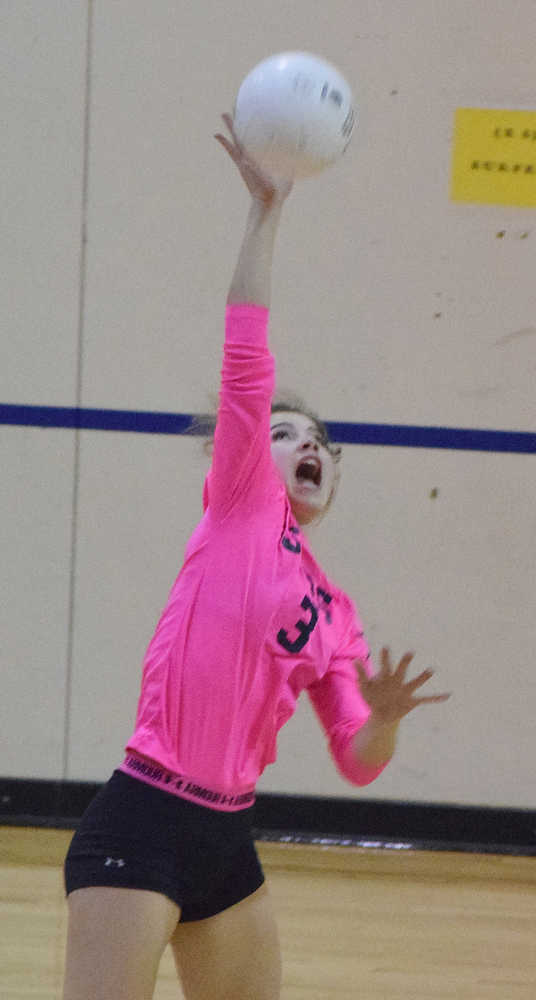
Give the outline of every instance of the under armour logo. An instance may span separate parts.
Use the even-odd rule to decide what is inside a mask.
[[[107,857],[105,862],[105,866],[109,867],[110,866],[115,866],[119,868],[124,867],[126,863],[123,858],[116,859],[110,858],[112,857]]]

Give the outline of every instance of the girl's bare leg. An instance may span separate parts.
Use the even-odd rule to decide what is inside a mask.
[[[270,896],[264,883],[255,893],[214,917],[203,920],[177,925],[171,944],[186,1000],[279,1000],[281,985],[281,963],[279,941]]]
[[[68,898],[69,916],[65,978],[63,1000],[152,1000],[161,955],[173,933],[180,915],[180,909],[167,897],[158,893],[133,889],[92,887],[73,891]]]

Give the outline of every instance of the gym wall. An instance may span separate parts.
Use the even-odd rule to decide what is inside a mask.
[[[525,808],[533,806],[536,687],[534,666],[536,490],[534,209],[528,205],[457,201],[451,197],[451,166],[457,108],[536,110],[532,0],[320,2],[131,0],[7,0],[1,10],[1,97],[3,125],[2,355],[0,390],[2,598],[0,604],[2,774],[6,777],[102,782],[118,763],[133,726],[143,655],[182,560],[185,544],[201,513],[201,491],[208,464],[199,438],[147,430],[150,413],[191,415],[206,410],[218,388],[225,299],[247,214],[247,194],[214,137],[245,73],[264,56],[289,48],[315,51],[335,63],[354,86],[359,115],[356,134],[343,161],[320,176],[298,184],[285,210],[275,258],[271,336],[280,386],[301,393],[326,420],[346,426],[340,493],[327,519],[310,533],[313,546],[327,573],[357,601],[375,660],[383,643],[397,656],[415,649],[414,669],[435,668],[430,690],[453,692],[448,704],[419,710],[403,724],[397,757],[375,784],[357,790],[338,777],[306,695],[280,737],[279,761],[261,777],[261,792]],[[390,429],[389,444],[363,443],[363,425]],[[110,410],[124,414],[123,429],[110,430]],[[527,163],[536,164],[536,141],[527,140]],[[427,446],[429,428],[438,428],[434,446]]]

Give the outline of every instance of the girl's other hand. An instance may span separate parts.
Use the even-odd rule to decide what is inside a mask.
[[[428,696],[419,696],[415,694],[433,675],[433,671],[427,669],[410,681],[406,681],[407,670],[413,658],[414,653],[406,653],[396,667],[392,662],[388,648],[384,647],[381,651],[381,668],[375,676],[369,677],[360,661],[355,661],[358,683],[361,693],[369,706],[375,720],[383,724],[395,724],[417,707],[424,704],[444,703],[450,696],[449,692]]]

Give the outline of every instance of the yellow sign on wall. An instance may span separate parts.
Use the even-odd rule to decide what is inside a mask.
[[[460,108],[456,110],[451,182],[451,197],[454,201],[536,207],[536,111],[516,111],[470,108]]]

